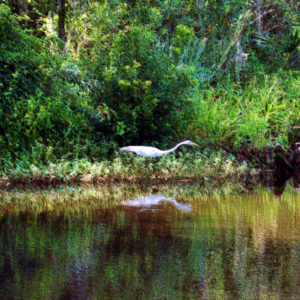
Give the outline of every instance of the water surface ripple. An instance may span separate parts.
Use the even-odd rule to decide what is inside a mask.
[[[117,206],[74,206],[61,209],[37,211],[13,211],[3,210],[0,215],[0,289],[1,299],[170,299],[300,299],[300,197],[296,195],[286,195],[279,203],[271,194],[252,196],[229,196],[218,200],[212,199],[186,202],[158,195],[145,195],[135,199],[124,200]]]

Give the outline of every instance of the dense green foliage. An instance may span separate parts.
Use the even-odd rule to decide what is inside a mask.
[[[297,5],[276,0],[272,2],[210,1],[138,1],[91,1],[67,1],[66,6],[67,13],[65,22],[67,41],[65,45],[57,36],[58,24],[57,3],[38,1],[24,2],[12,1],[0,5],[0,154],[1,166],[50,162],[63,157],[70,159],[89,156],[91,160],[105,157],[120,145],[143,144],[165,147],[185,138],[193,139],[203,145],[217,146],[221,144],[238,149],[245,142],[257,149],[273,145],[277,140],[286,145],[298,139],[300,110],[297,103],[299,92],[299,16]]]
[[[88,122],[83,112],[84,107],[88,104],[85,97],[68,79],[62,69],[63,59],[55,52],[58,45],[56,39],[49,39],[41,40],[23,31],[7,7],[0,5],[0,26],[1,30],[0,37],[0,74],[1,78],[0,89],[0,146],[1,160],[4,164],[16,158],[33,162],[48,159],[55,159],[56,155],[68,154],[70,151],[79,154],[85,147],[77,147],[79,143],[84,143],[86,136],[91,130]]]
[[[192,127],[192,131],[197,131],[198,135],[203,137],[210,143],[212,142],[239,149],[242,143],[250,144],[254,147],[260,149],[266,146],[272,146],[276,141],[286,145],[299,141],[299,137],[297,134],[299,131],[298,124],[300,117],[299,105],[296,100],[300,98],[299,81],[293,72],[287,72],[279,71],[277,75],[267,76],[266,74],[261,81],[255,77],[250,80],[242,89],[240,85],[234,85],[229,83],[224,85],[219,84],[204,91],[199,91],[196,100],[197,118]],[[226,89],[229,85],[232,89]]]

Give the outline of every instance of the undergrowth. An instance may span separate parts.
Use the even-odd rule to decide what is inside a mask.
[[[97,162],[92,162],[86,159],[76,160],[71,161],[63,160],[57,163],[49,163],[48,165],[40,166],[31,164],[24,168],[21,163],[15,168],[7,168],[0,178],[0,186],[4,189],[10,189],[16,187],[26,187],[30,186],[39,187],[64,184],[85,183],[96,183],[98,184],[110,182],[142,182],[147,183],[181,181],[213,182],[218,186],[224,185],[228,182],[239,182],[244,180],[250,174],[255,174],[255,171],[245,162],[240,163],[236,161],[234,156],[226,154],[224,151],[213,152],[209,150],[204,150],[204,152],[187,152],[187,150],[183,153],[179,153],[177,159],[174,153],[169,155],[158,158],[148,158],[140,156],[134,156],[129,153],[118,153],[114,159]]]
[[[300,108],[298,102],[300,95],[298,72],[285,72],[281,71],[276,75],[263,75],[253,78],[243,86],[233,83],[229,77],[227,82],[220,82],[215,87],[209,86],[205,89],[201,88],[196,89],[195,94],[195,109],[197,118],[190,125],[190,131],[196,133],[195,137],[200,144],[207,145],[224,145],[230,148],[240,149],[242,144],[246,144],[256,149],[262,149],[267,146],[274,147],[275,143],[279,142],[286,147],[290,144],[299,141],[299,130]]]

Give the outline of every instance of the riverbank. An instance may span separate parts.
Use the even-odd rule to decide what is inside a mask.
[[[104,160],[100,162],[92,162],[86,159],[76,160],[72,161],[62,160],[55,164],[51,163],[41,166],[37,166],[33,164],[23,169],[21,162],[12,168],[2,171],[0,179],[0,188],[3,190],[9,190],[17,188],[25,189],[54,187],[87,184],[99,185],[103,184],[122,183],[137,183],[151,186],[155,184],[198,182],[204,186],[208,184],[216,187],[224,185],[237,184],[242,184],[246,188],[250,188],[254,185],[259,182],[259,171],[247,163],[246,160],[238,160],[231,154],[229,154],[222,150],[217,152],[206,150],[199,152],[184,149],[183,151],[176,154],[171,154],[158,158],[148,158],[139,156],[135,156],[129,153],[118,153],[113,160]]]

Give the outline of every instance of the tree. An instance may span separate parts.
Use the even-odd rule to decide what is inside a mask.
[[[66,0],[59,0],[59,21],[58,23],[59,27],[58,32],[59,38],[65,42],[66,42],[65,22],[66,14]]]

